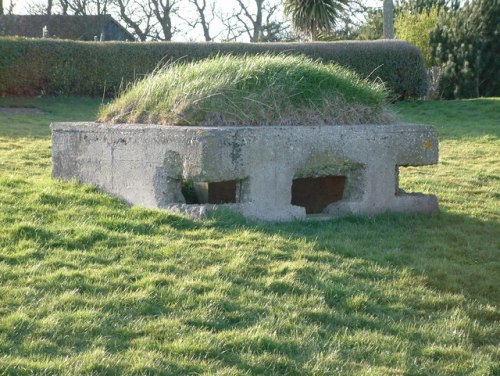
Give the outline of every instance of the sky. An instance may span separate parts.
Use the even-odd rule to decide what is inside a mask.
[[[29,7],[35,5],[42,5],[46,4],[47,0],[3,0],[4,8],[7,9],[11,3],[15,4],[13,14],[28,14]],[[199,41],[203,40],[203,36],[200,25],[194,30],[188,27],[184,27],[181,32],[174,36],[173,40],[190,40]],[[227,9],[229,12],[235,5],[235,0],[217,0],[217,6],[221,9]],[[366,0],[365,3],[367,6],[378,7],[382,7],[383,0]],[[217,25],[215,21],[211,33],[214,36],[224,30],[222,24]],[[195,17],[195,10],[188,4],[183,12],[188,17]],[[241,40],[245,41],[248,37],[242,36]],[[278,15],[277,18],[283,19],[284,15]],[[181,0],[181,3],[187,3],[187,0]],[[57,1],[53,2],[57,4]],[[181,25],[182,21],[180,21]]]
[[[15,6],[14,11],[15,14],[26,14],[28,4],[37,3],[44,3],[47,1],[33,0],[4,0],[4,7],[7,8],[11,2],[14,2]],[[382,6],[382,1],[384,0],[367,0],[366,2],[365,0],[366,5],[371,6]],[[220,3],[231,2],[231,0],[219,0],[218,2]]]

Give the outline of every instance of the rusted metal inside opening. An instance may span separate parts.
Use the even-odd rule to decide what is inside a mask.
[[[307,214],[313,214],[322,213],[325,208],[333,202],[341,200],[344,192],[346,177],[344,176],[327,176],[323,177],[314,177],[294,179],[292,185],[292,205],[301,206],[305,208]]]
[[[212,182],[206,182],[194,183],[194,188],[199,203],[202,204],[208,203],[209,204],[218,204],[237,203],[237,189],[239,185],[239,180],[230,180],[232,181]]]

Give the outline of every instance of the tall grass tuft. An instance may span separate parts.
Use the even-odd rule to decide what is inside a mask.
[[[219,56],[196,62],[168,65],[158,69],[100,110],[99,120],[118,123],[152,123],[170,125],[203,125],[208,126],[231,125],[308,125],[374,123],[394,122],[394,117],[385,107],[387,93],[382,84],[370,82],[353,72],[334,64],[325,64],[303,56],[294,56],[263,54],[252,56]]]

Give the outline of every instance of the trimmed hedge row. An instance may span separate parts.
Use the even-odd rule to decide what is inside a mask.
[[[328,62],[332,61],[352,69],[364,77],[382,80],[391,92],[401,98],[424,96],[427,89],[427,80],[424,61],[420,52],[417,48],[405,42],[395,41],[291,43],[201,43],[156,42],[140,43],[108,42],[104,43],[16,38],[0,38],[0,95],[59,95],[114,96],[122,88],[153,70],[160,62],[190,60],[196,60],[219,54],[254,54],[268,52],[302,54]]]

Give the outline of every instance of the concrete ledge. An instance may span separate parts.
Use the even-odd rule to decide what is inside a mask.
[[[154,208],[172,209],[195,216],[203,216],[215,206],[209,202],[193,205],[186,204],[181,189],[183,181],[194,181],[199,192],[199,187],[223,187],[231,193],[224,192],[221,197],[233,194],[233,199],[225,205],[252,219],[279,221],[306,218],[306,207],[292,205],[292,186],[294,179],[313,179],[306,186],[314,187],[317,177],[343,177],[332,181],[344,184],[336,194],[341,196],[339,201],[327,203],[321,212],[334,216],[349,214],[374,214],[387,211],[432,213],[438,209],[437,199],[433,196],[405,194],[398,189],[398,167],[434,164],[438,162],[438,139],[436,130],[431,126],[411,125],[294,126],[238,127],[190,127],[124,124],[76,123],[53,123],[52,127],[53,177],[65,180],[75,178],[80,182],[95,185],[131,204]],[[312,191],[303,193],[302,200],[310,194],[324,194]],[[199,197],[216,197],[207,193]]]

